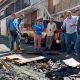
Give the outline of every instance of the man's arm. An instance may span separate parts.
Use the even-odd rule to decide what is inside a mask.
[[[57,26],[58,25],[54,24],[54,28],[53,31],[56,31],[57,30]]]
[[[46,33],[48,33],[49,27],[49,22],[46,29]]]
[[[77,26],[78,18],[80,18],[76,16],[74,19],[74,23],[70,25],[71,27],[76,26]]]

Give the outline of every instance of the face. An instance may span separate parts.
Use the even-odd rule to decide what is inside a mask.
[[[63,16],[62,18],[61,16],[60,21],[63,22],[65,18]]]
[[[80,9],[78,12],[77,10],[77,15],[80,16]]]
[[[15,13],[14,15],[13,13],[11,16],[11,20],[12,18],[14,20],[16,17]]]
[[[37,26],[39,24],[41,23],[38,21],[36,21]]]
[[[51,24],[53,21],[53,19],[51,17],[50,20]]]
[[[23,20],[24,18],[23,14],[22,16],[21,14],[20,19]]]
[[[72,15],[70,11],[66,13],[66,16],[69,18],[71,18],[71,14]]]

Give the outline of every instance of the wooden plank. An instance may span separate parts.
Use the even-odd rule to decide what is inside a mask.
[[[30,62],[41,60],[46,58],[44,56],[40,56],[38,57],[31,58],[25,59],[27,58],[22,58],[18,60],[13,61],[15,62],[15,63],[20,65],[21,64],[27,63]]]
[[[14,54],[12,55],[6,56],[6,60],[10,61],[18,59],[21,59],[19,58],[23,56],[20,55],[18,54]]]
[[[15,54],[7,56],[6,55],[6,60],[11,61],[12,61],[16,64],[18,65],[30,62],[40,60],[45,59],[45,57],[43,56],[34,56],[30,58],[31,57],[28,57],[26,58],[19,54]]]

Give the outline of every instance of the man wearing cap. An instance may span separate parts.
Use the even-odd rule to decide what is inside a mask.
[[[72,53],[72,42],[75,46],[75,44],[77,37],[77,25],[76,27],[77,21],[77,17],[76,16],[72,16],[72,15],[71,11],[67,11],[67,14],[66,12],[67,18],[64,20],[63,25],[64,29],[65,27],[66,33],[66,44],[67,52],[68,54]]]

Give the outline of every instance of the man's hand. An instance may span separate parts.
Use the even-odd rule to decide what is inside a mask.
[[[71,24],[70,27],[77,26],[76,24]]]
[[[51,28],[50,31],[52,31]]]

